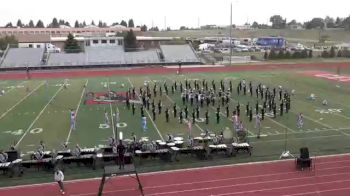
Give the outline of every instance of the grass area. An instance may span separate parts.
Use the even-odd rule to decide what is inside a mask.
[[[106,144],[107,137],[118,135],[119,130],[124,133],[124,138],[130,138],[133,131],[138,138],[147,137],[154,141],[165,137],[169,133],[187,138],[188,129],[186,124],[181,124],[170,115],[170,122],[166,123],[164,112],[166,106],[171,109],[175,102],[179,108],[183,108],[180,92],[159,95],[154,99],[156,104],[160,99],[164,105],[162,114],[156,117],[155,121],[151,121],[152,113],[144,112],[147,118],[148,130],[144,132],[141,126],[140,106],[136,107],[135,115],[126,107],[125,103],[98,104],[92,105],[85,104],[87,92],[105,93],[109,90],[124,92],[135,86],[137,93],[140,86],[143,86],[145,81],[149,81],[151,88],[156,83],[162,85],[165,81],[169,87],[175,81],[183,83],[185,79],[202,81],[204,79],[210,82],[215,79],[218,87],[220,80],[232,81],[234,89],[240,80],[252,81],[254,85],[261,83],[271,88],[281,86],[290,91],[294,89],[296,93],[292,97],[292,108],[290,112],[276,118],[266,117],[262,124],[262,134],[267,135],[260,139],[256,138],[257,132],[254,119],[251,123],[245,115],[245,104],[249,103],[254,106],[257,100],[255,96],[243,95],[237,95],[235,89],[231,95],[229,106],[231,112],[238,103],[243,104],[241,108],[242,120],[249,131],[249,141],[254,148],[252,158],[244,155],[233,158],[218,157],[204,161],[191,157],[180,157],[180,162],[170,163],[165,163],[158,160],[149,160],[138,166],[141,171],[153,171],[221,164],[225,164],[277,159],[285,147],[285,133],[288,132],[287,149],[294,153],[298,153],[299,147],[308,146],[312,155],[331,154],[350,152],[349,140],[350,136],[350,86],[346,84],[336,87],[340,83],[304,75],[295,70],[289,72],[276,70],[267,72],[211,73],[199,73],[184,75],[165,75],[123,76],[91,78],[77,78],[68,80],[68,88],[63,88],[64,79],[15,81],[0,81],[0,89],[6,89],[5,95],[0,97],[0,149],[6,149],[13,144],[17,145],[24,155],[36,150],[40,140],[44,141],[48,149],[54,149],[59,150],[64,142],[69,142],[69,148],[79,143],[81,147],[92,147]],[[224,108],[220,109],[222,113],[220,124],[216,124],[216,106],[205,107],[200,110],[200,117],[204,118],[204,113],[208,110],[210,118],[208,125],[199,121],[193,128],[193,134],[197,137],[205,128],[217,133],[226,128],[232,129],[231,118],[226,118]],[[0,177],[0,186],[44,182],[52,180],[52,173],[28,171],[23,177],[9,180],[3,176]],[[67,166],[66,173],[67,179],[93,177],[100,176],[102,171]],[[105,119],[105,112],[110,116],[117,111],[120,113],[120,126],[117,130],[113,128],[116,122],[111,121],[111,126],[103,126]],[[77,112],[77,130],[70,130],[69,110],[74,108]],[[304,128],[299,130],[296,126],[297,115],[300,111],[305,115]],[[311,101],[306,98],[312,93],[318,97],[315,101]],[[321,105],[324,99],[328,100],[328,106]],[[188,105],[190,116],[193,108]],[[350,70],[342,70],[342,73],[350,73]],[[335,70],[325,70],[334,73]]]
[[[281,36],[286,37],[289,42],[299,42],[304,43],[308,45],[312,45],[319,41],[320,31],[315,29],[313,30],[302,30],[280,29],[258,29],[256,30],[233,30],[233,37],[240,38],[251,38],[265,36]],[[157,32],[145,32],[144,35],[149,36],[173,37],[194,38],[224,36],[228,37],[230,33],[229,34],[229,29],[215,29],[211,30],[185,30],[181,31],[179,30],[175,31]],[[329,41],[334,42],[346,42],[350,41],[350,36],[349,32],[342,29],[326,29],[328,30],[321,31],[321,35],[329,35]]]

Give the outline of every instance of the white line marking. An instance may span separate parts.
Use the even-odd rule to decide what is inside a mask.
[[[262,161],[243,163],[232,164],[220,165],[213,166],[199,167],[183,169],[170,170],[164,171],[148,172],[140,174],[143,176],[153,175],[166,174],[181,172],[198,171],[212,169],[230,167],[238,167],[250,165],[269,164],[278,163],[289,162],[293,163],[295,159],[288,159],[282,160],[278,159],[276,160],[266,161]],[[8,187],[0,187],[0,190],[9,190],[21,188],[31,187],[35,187],[49,185],[54,185],[57,183],[53,182],[49,182],[51,183],[45,183],[26,185],[20,185]],[[345,153],[341,154],[325,155],[317,156],[317,159],[323,158],[342,157],[346,156],[350,156],[350,153]],[[88,181],[100,180],[100,178],[90,178],[86,179],[82,179],[72,180],[66,181],[66,183],[79,183],[83,182]],[[350,167],[348,166],[344,167],[334,167],[322,169],[325,170],[338,169]],[[286,172],[284,173],[280,173],[262,174],[265,175],[276,175],[287,174],[290,172]],[[334,161],[333,159],[329,161],[323,161],[322,164],[333,163]],[[251,176],[246,176],[249,177],[258,177],[258,175],[253,175]],[[296,170],[294,173],[297,172]]]
[[[39,85],[32,91],[24,97],[14,105],[5,112],[0,116],[0,121],[3,118],[11,111],[25,100],[30,96],[37,90],[46,83],[44,83],[44,82]]]
[[[289,142],[291,140],[298,140],[313,139],[325,138],[336,137],[340,137],[345,135],[339,134],[337,135],[321,136],[310,137],[294,138],[288,138]],[[251,144],[260,143],[274,142],[278,142],[285,141],[285,139],[280,139],[276,140],[268,140],[260,141],[250,142]]]
[[[311,183],[299,185],[286,186],[271,188],[267,188],[251,190],[238,192],[221,194],[215,195],[216,196],[220,196],[235,195],[239,194],[241,195],[247,193],[254,193],[268,191],[286,189],[291,188],[295,188],[312,186],[328,184],[346,182],[350,182],[350,180],[334,180],[336,181],[331,181],[315,183]],[[210,189],[225,188],[232,187],[236,185],[230,185],[228,186],[223,186],[210,188]],[[207,188],[203,189],[206,190],[207,190]]]
[[[112,124],[113,138],[116,138],[116,134],[114,120],[113,112],[112,103],[109,103],[110,109],[110,115]],[[108,93],[111,91],[110,88],[110,83],[109,78],[107,83],[108,89],[109,92]]]
[[[77,121],[77,117],[79,110],[84,94],[87,87],[88,81],[89,81],[87,78],[85,85],[85,87],[84,87],[79,101],[77,107],[75,115],[76,115],[75,118],[76,122]],[[66,142],[67,143],[69,142],[72,130],[72,127],[70,127],[69,133],[67,137]]]
[[[165,141],[163,137],[155,123],[151,117],[151,116],[148,111],[149,110],[145,110],[149,117],[149,118],[157,131],[159,135],[163,142],[164,141]],[[129,83],[130,83],[131,87],[135,87],[134,86],[129,77],[127,78]],[[136,94],[137,96],[140,101],[142,101],[137,92]]]
[[[230,185],[219,186],[215,187],[216,186],[204,188],[190,189],[186,189],[178,191],[162,192],[155,193],[151,194],[148,194],[149,196],[154,195],[158,195],[171,194],[187,192],[200,191],[205,190],[216,189],[226,187],[231,187],[260,184],[269,183],[281,182],[288,181],[297,180],[308,179],[312,179],[316,177],[314,176],[308,176],[304,177],[299,177],[283,179],[270,180],[247,183],[234,183]],[[190,182],[179,183],[173,184],[168,184],[156,186],[145,186],[144,189],[146,190],[170,187],[191,185],[208,183],[221,182],[235,180],[246,179],[250,177],[231,177],[233,178],[228,178],[209,180]],[[285,175],[286,174],[297,174],[297,172],[286,172],[282,173],[267,175],[259,175],[253,176],[257,178],[272,176],[280,176],[281,174]],[[338,173],[335,173],[316,176],[319,178],[335,176],[342,175],[349,175],[350,173],[350,172],[343,173],[342,172]],[[136,190],[134,189],[122,189],[120,190],[105,191],[102,193],[113,193],[131,191]],[[73,196],[82,196],[91,195],[94,193],[84,193],[75,195]]]
[[[62,85],[53,96],[40,112],[34,120],[27,129],[20,139],[16,144],[15,147],[19,147],[18,146],[23,139],[27,134],[32,127],[33,127],[36,122],[41,116],[44,112],[45,110],[50,104],[57,95],[63,88],[63,85]]]
[[[314,194],[315,195],[320,195],[320,193],[331,192],[341,191],[348,190],[350,189],[350,187],[346,187],[342,188],[332,189],[320,190],[308,192],[299,193],[293,194],[288,194],[283,196],[293,196],[308,195]]]

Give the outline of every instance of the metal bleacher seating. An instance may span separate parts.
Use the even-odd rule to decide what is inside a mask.
[[[41,65],[44,52],[44,48],[10,48],[6,56],[5,57],[3,62],[1,66],[4,67],[36,67]]]
[[[185,62],[191,62],[196,63],[200,62],[200,61],[194,52],[194,50],[187,44],[183,45],[161,45],[160,47],[162,52],[164,56],[164,61],[167,62],[180,62],[178,61]]]

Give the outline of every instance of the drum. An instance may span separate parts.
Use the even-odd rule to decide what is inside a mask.
[[[176,137],[175,136],[174,141],[183,141],[183,138],[181,137]]]
[[[176,147],[182,147],[184,142],[182,141],[176,141],[174,142]]]
[[[174,147],[175,145],[175,143],[167,143],[167,146],[170,147]]]

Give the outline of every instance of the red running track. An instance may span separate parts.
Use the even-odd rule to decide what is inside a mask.
[[[115,69],[117,68],[103,69],[84,69],[62,70],[33,71],[30,71],[30,78],[34,79],[61,78],[88,77],[105,77],[119,75],[119,76],[134,75],[159,74],[167,74],[176,73],[178,69],[177,69],[176,65],[174,68],[158,67],[153,68],[151,67],[127,68],[123,68]],[[350,63],[321,63],[319,64],[272,64],[250,65],[241,65],[221,67],[190,67],[182,66],[182,73],[194,73],[201,72],[205,73],[222,72],[230,72],[253,71],[258,71],[278,69],[292,69],[307,68],[311,69],[326,68],[335,68],[339,67],[344,68],[350,68]],[[0,72],[0,79],[5,80],[22,80],[28,78],[26,71],[10,71],[8,72]]]
[[[315,158],[315,168],[311,171],[297,171],[293,160],[233,165],[163,172],[141,174],[140,179],[144,187],[145,196],[223,196],[236,195],[253,196],[262,195],[273,196],[277,195],[296,196],[300,195],[309,196],[315,195],[320,196],[346,196],[350,195],[350,155],[339,155]],[[33,196],[60,195],[57,183],[47,183],[47,184],[12,187],[0,189],[0,195],[23,196]],[[140,193],[137,188],[137,184],[135,180],[127,176],[110,178],[105,185],[104,196],[138,196]],[[88,180],[65,182],[65,186],[67,191],[66,195],[75,196],[92,196],[97,195],[100,179],[90,179]]]

